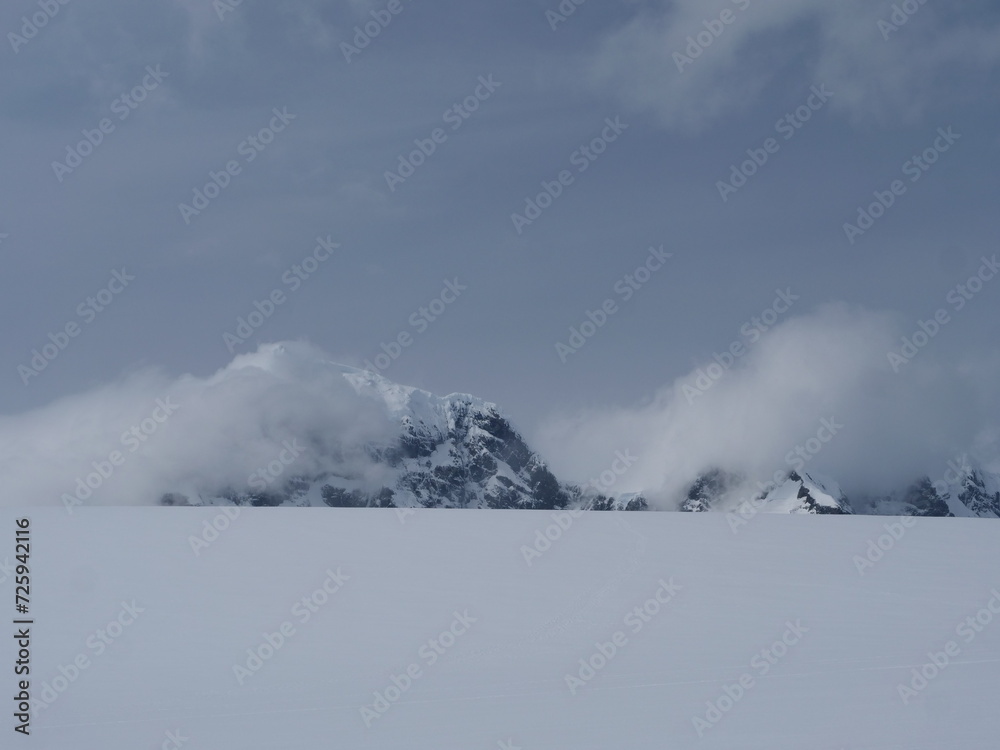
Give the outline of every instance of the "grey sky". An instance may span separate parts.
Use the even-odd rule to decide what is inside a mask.
[[[464,390],[498,402],[530,433],[549,415],[595,405],[634,405],[723,351],[783,288],[799,296],[790,317],[839,301],[893,314],[904,333],[942,306],[945,294],[997,251],[1000,14],[990,2],[925,3],[895,32],[878,26],[893,13],[892,3],[847,1],[828,8],[814,2],[585,2],[553,31],[545,14],[559,3],[402,3],[388,26],[348,63],[340,45],[389,4],[247,0],[220,19],[210,0],[73,2],[61,7],[33,39],[0,48],[4,178],[0,203],[0,313],[4,320],[0,413],[17,414],[148,365],[205,377],[233,359],[222,337],[277,288],[288,298],[236,353],[251,352],[259,341],[305,338],[345,363],[359,365],[404,331],[414,340],[383,374],[440,393]],[[943,362],[997,353],[1000,287],[983,290],[930,346]],[[907,191],[852,245],[842,227],[899,178]],[[620,304],[592,339],[562,362],[555,348],[609,297]],[[80,334],[26,386],[17,369],[71,321]],[[770,137],[779,145],[756,174],[723,202],[717,184]],[[178,208],[233,159],[241,171],[188,225]],[[510,219],[565,169],[573,181],[520,235]],[[60,183],[53,166],[105,117],[115,129]],[[439,127],[445,134],[425,163],[392,191],[383,176]],[[626,301],[613,287],[660,245],[673,257]],[[296,291],[281,277],[312,253],[318,236],[341,244]],[[914,183],[903,169],[948,127],[961,137]],[[135,279],[90,322],[76,311],[124,267]],[[628,126],[583,173],[571,155],[604,131],[606,117]],[[808,102],[814,85],[834,92],[787,141],[775,123]],[[467,287],[422,333],[410,320],[454,279]],[[481,75],[500,84],[456,130],[443,113],[476,92]],[[248,164],[244,140],[272,122],[274,108],[295,116]],[[168,74],[124,120],[119,97],[148,78],[147,65]],[[0,10],[0,30],[17,34],[39,3],[16,0]],[[723,30],[682,72],[673,56],[708,26]],[[725,8],[733,22],[714,24]]]

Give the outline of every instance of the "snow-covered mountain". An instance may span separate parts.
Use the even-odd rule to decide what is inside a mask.
[[[393,382],[377,373],[314,359],[311,350],[299,350],[295,344],[263,346],[245,365],[275,372],[302,367],[319,368],[348,382],[356,398],[380,413],[388,426],[387,438],[347,447],[326,439],[304,437],[299,450],[329,454],[326,469],[304,475],[277,463],[277,469],[259,471],[242,487],[204,487],[166,492],[159,502],[169,505],[235,504],[261,506],[444,508],[646,510],[650,504],[641,492],[610,494],[557,479],[496,404],[462,393],[441,396]],[[829,514],[1000,517],[1000,475],[964,456],[943,481],[917,476],[910,485],[886,496],[847,497],[835,479],[804,471],[777,471],[769,483],[754,481],[721,468],[706,469],[676,501],[675,507],[686,512]],[[344,452],[359,455],[362,461],[342,461]]]
[[[713,469],[700,476],[688,489],[680,507],[681,511],[694,512],[719,511],[745,514],[755,512],[829,514],[850,514],[855,512],[841,489],[833,480],[804,472],[793,471],[779,475],[770,483],[757,482],[751,483],[744,478],[718,469]]]
[[[441,397],[417,388],[399,385],[375,373],[324,361],[321,366],[340,374],[353,388],[358,398],[377,404],[396,432],[387,442],[371,442],[358,447],[369,463],[368,471],[329,471],[310,476],[276,474],[275,478],[262,471],[244,488],[224,487],[201,493],[169,492],[161,500],[161,504],[211,504],[230,503],[259,506],[297,506],[431,508],[555,509],[585,507],[598,510],[645,510],[647,501],[640,497],[616,498],[557,479],[506,418],[497,405],[468,394],[456,393]],[[279,344],[262,347],[253,366],[278,369],[302,354],[293,347]],[[319,450],[323,440],[302,449]]]
[[[907,487],[888,495],[848,498],[835,480],[817,474],[792,471],[778,475],[772,483],[750,482],[742,477],[717,469],[709,470],[701,475],[690,485],[681,501],[680,510],[688,512],[718,511],[743,514],[761,512],[786,513],[895,515],[1000,518],[1000,474],[988,470],[968,456],[964,457],[946,479],[933,481],[927,476],[918,478]]]

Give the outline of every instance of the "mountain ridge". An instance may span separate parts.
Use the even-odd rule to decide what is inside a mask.
[[[221,487],[163,493],[161,505],[206,505],[229,504],[261,506],[423,508],[648,510],[652,507],[644,492],[610,493],[598,484],[582,485],[558,479],[497,404],[463,392],[443,396],[394,382],[377,373],[316,358],[293,344],[270,344],[245,357],[243,366],[261,368],[285,376],[307,368],[320,368],[337,374],[349,383],[357,397],[375,403],[392,426],[390,438],[357,447],[372,467],[366,472],[331,470],[305,475],[291,473],[282,465],[275,469],[262,469],[247,488]],[[952,516],[1000,518],[1000,477],[964,456],[960,467],[953,463],[952,480],[933,482],[927,476],[915,478],[908,486],[888,495],[849,499],[835,480],[815,472],[791,470],[776,473],[771,483],[751,483],[747,478],[718,467],[702,471],[676,500],[676,509],[683,512],[774,513]]]

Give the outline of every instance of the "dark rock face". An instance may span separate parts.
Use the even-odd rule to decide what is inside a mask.
[[[717,499],[728,490],[735,477],[719,469],[712,469],[700,476],[689,487],[679,509],[684,512],[706,512],[710,510]]]
[[[904,501],[912,510],[910,515],[926,517],[953,517],[945,500],[940,496],[928,477],[923,477],[908,489],[904,496]]]
[[[283,491],[277,492],[237,491],[230,489],[224,490],[221,496],[234,505],[260,507],[276,507],[284,504],[286,500],[294,496],[294,490],[290,488]]]
[[[615,510],[632,511],[641,511],[648,510],[648,504],[646,499],[641,496],[632,497],[624,501],[615,498],[602,495],[598,495],[591,500],[589,505],[584,507],[590,510],[601,511],[611,511]]]
[[[394,492],[388,488],[383,488],[375,493],[367,494],[355,489],[350,491],[328,485],[324,485],[321,490],[321,495],[324,503],[331,507],[366,507],[389,508],[397,507],[393,501]]]
[[[454,400],[448,403],[448,430],[442,431],[434,426],[405,420],[401,445],[404,473],[398,478],[398,488],[410,494],[424,507],[472,507],[550,509],[565,508],[570,498],[558,481],[505,419],[492,406],[478,407],[470,401]]]
[[[820,514],[843,515],[848,514],[848,511],[841,507],[833,507],[819,503],[810,493],[807,487],[804,484],[797,493],[797,497],[802,503],[807,512],[814,514]]]
[[[788,476],[789,480],[800,483],[796,496],[800,502],[800,506],[803,511],[812,514],[846,515],[853,512],[844,496],[837,498],[838,504],[834,506],[820,502],[811,492],[809,483],[797,471],[791,471]]]
[[[958,496],[960,501],[975,513],[980,514],[993,513],[1000,516],[1000,491],[991,494],[987,492],[984,479],[978,471],[972,471],[965,476],[962,490]]]
[[[323,503],[332,507],[468,507],[504,509],[519,508],[550,510],[565,508],[576,496],[559,482],[503,416],[491,405],[478,403],[470,398],[454,397],[438,401],[444,412],[434,424],[406,414],[402,418],[400,436],[396,443],[386,446],[368,446],[366,453],[370,459],[393,470],[392,485],[369,490],[351,489],[336,486],[348,477],[326,476],[315,480],[323,482],[320,492]]]

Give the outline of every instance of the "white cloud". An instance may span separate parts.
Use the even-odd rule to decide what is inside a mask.
[[[932,351],[923,350],[898,375],[890,367],[886,352],[899,349],[900,329],[894,316],[833,305],[776,325],[700,396],[687,398],[684,387],[698,383],[698,370],[660,389],[649,404],[631,408],[601,409],[552,419],[541,429],[536,446],[559,477],[583,482],[611,461],[616,450],[629,450],[640,459],[616,484],[615,491],[644,491],[661,506],[670,507],[682,490],[701,472],[714,466],[762,478],[790,468],[785,454],[815,435],[824,417],[845,425],[806,466],[836,478],[847,491],[888,491],[938,469],[957,451],[970,448],[981,431],[998,422],[997,401],[993,394],[1000,369],[995,361],[968,366],[937,362]]]
[[[877,22],[890,17],[891,5],[855,0],[824,4],[805,0],[675,0],[641,12],[628,23],[605,36],[593,61],[588,74],[592,86],[618,96],[631,110],[654,112],[666,127],[690,131],[724,115],[742,111],[758,99],[764,88],[791,66],[803,89],[823,82],[837,93],[832,104],[855,120],[909,119],[917,116],[929,102],[954,93],[962,84],[962,65],[989,70],[1000,60],[1000,25],[959,12],[947,16],[928,2],[886,39]],[[684,54],[691,37],[696,37],[726,9],[734,18],[692,62],[680,71],[674,53]]]
[[[308,448],[287,473],[335,471],[367,475],[373,468],[357,446],[392,435],[383,404],[359,397],[337,368],[324,365],[324,355],[307,344],[287,343],[280,347],[264,346],[255,354],[243,355],[211,377],[170,378],[154,370],[132,374],[115,383],[52,403],[41,409],[0,420],[0,495],[7,504],[60,504],[63,493],[73,494],[78,480],[96,471],[93,462],[108,464],[111,453],[119,450],[125,460],[88,500],[88,504],[155,504],[165,491],[212,492],[228,486],[245,491],[252,471],[277,459],[285,441],[295,439]],[[159,399],[179,408],[162,423],[151,421]],[[144,437],[143,422],[156,429],[143,438],[122,438],[135,425]]]
[[[684,487],[707,468],[718,467],[763,479],[788,466],[784,456],[815,434],[825,418],[844,425],[808,464],[808,469],[833,476],[848,490],[893,490],[921,475],[943,471],[946,461],[984,438],[995,437],[1000,413],[995,387],[1000,375],[1000,359],[996,356],[954,363],[937,360],[932,347],[922,351],[898,374],[891,369],[886,352],[899,349],[901,332],[913,333],[894,316],[837,304],[785,321],[771,328],[724,372],[709,357],[699,369],[662,387],[648,404],[629,408],[606,408],[550,419],[532,442],[560,479],[586,482],[612,463],[618,450],[639,458],[615,483],[614,492],[641,490],[660,507],[670,507]],[[359,394],[342,375],[345,370],[307,343],[283,343],[241,356],[211,377],[172,377],[148,370],[21,415],[0,418],[0,496],[5,504],[54,505],[76,490],[77,480],[95,472],[117,450],[124,458],[86,504],[150,505],[168,491],[210,494],[227,487],[246,491],[251,473],[277,459],[286,441],[296,440],[306,448],[287,475],[334,472],[378,485],[385,467],[371,462],[362,449],[366,443],[384,444],[399,435],[384,401]],[[152,420],[158,401],[178,407],[162,424]],[[132,426],[140,426],[140,443],[125,437]],[[696,398],[685,386],[705,389]]]

